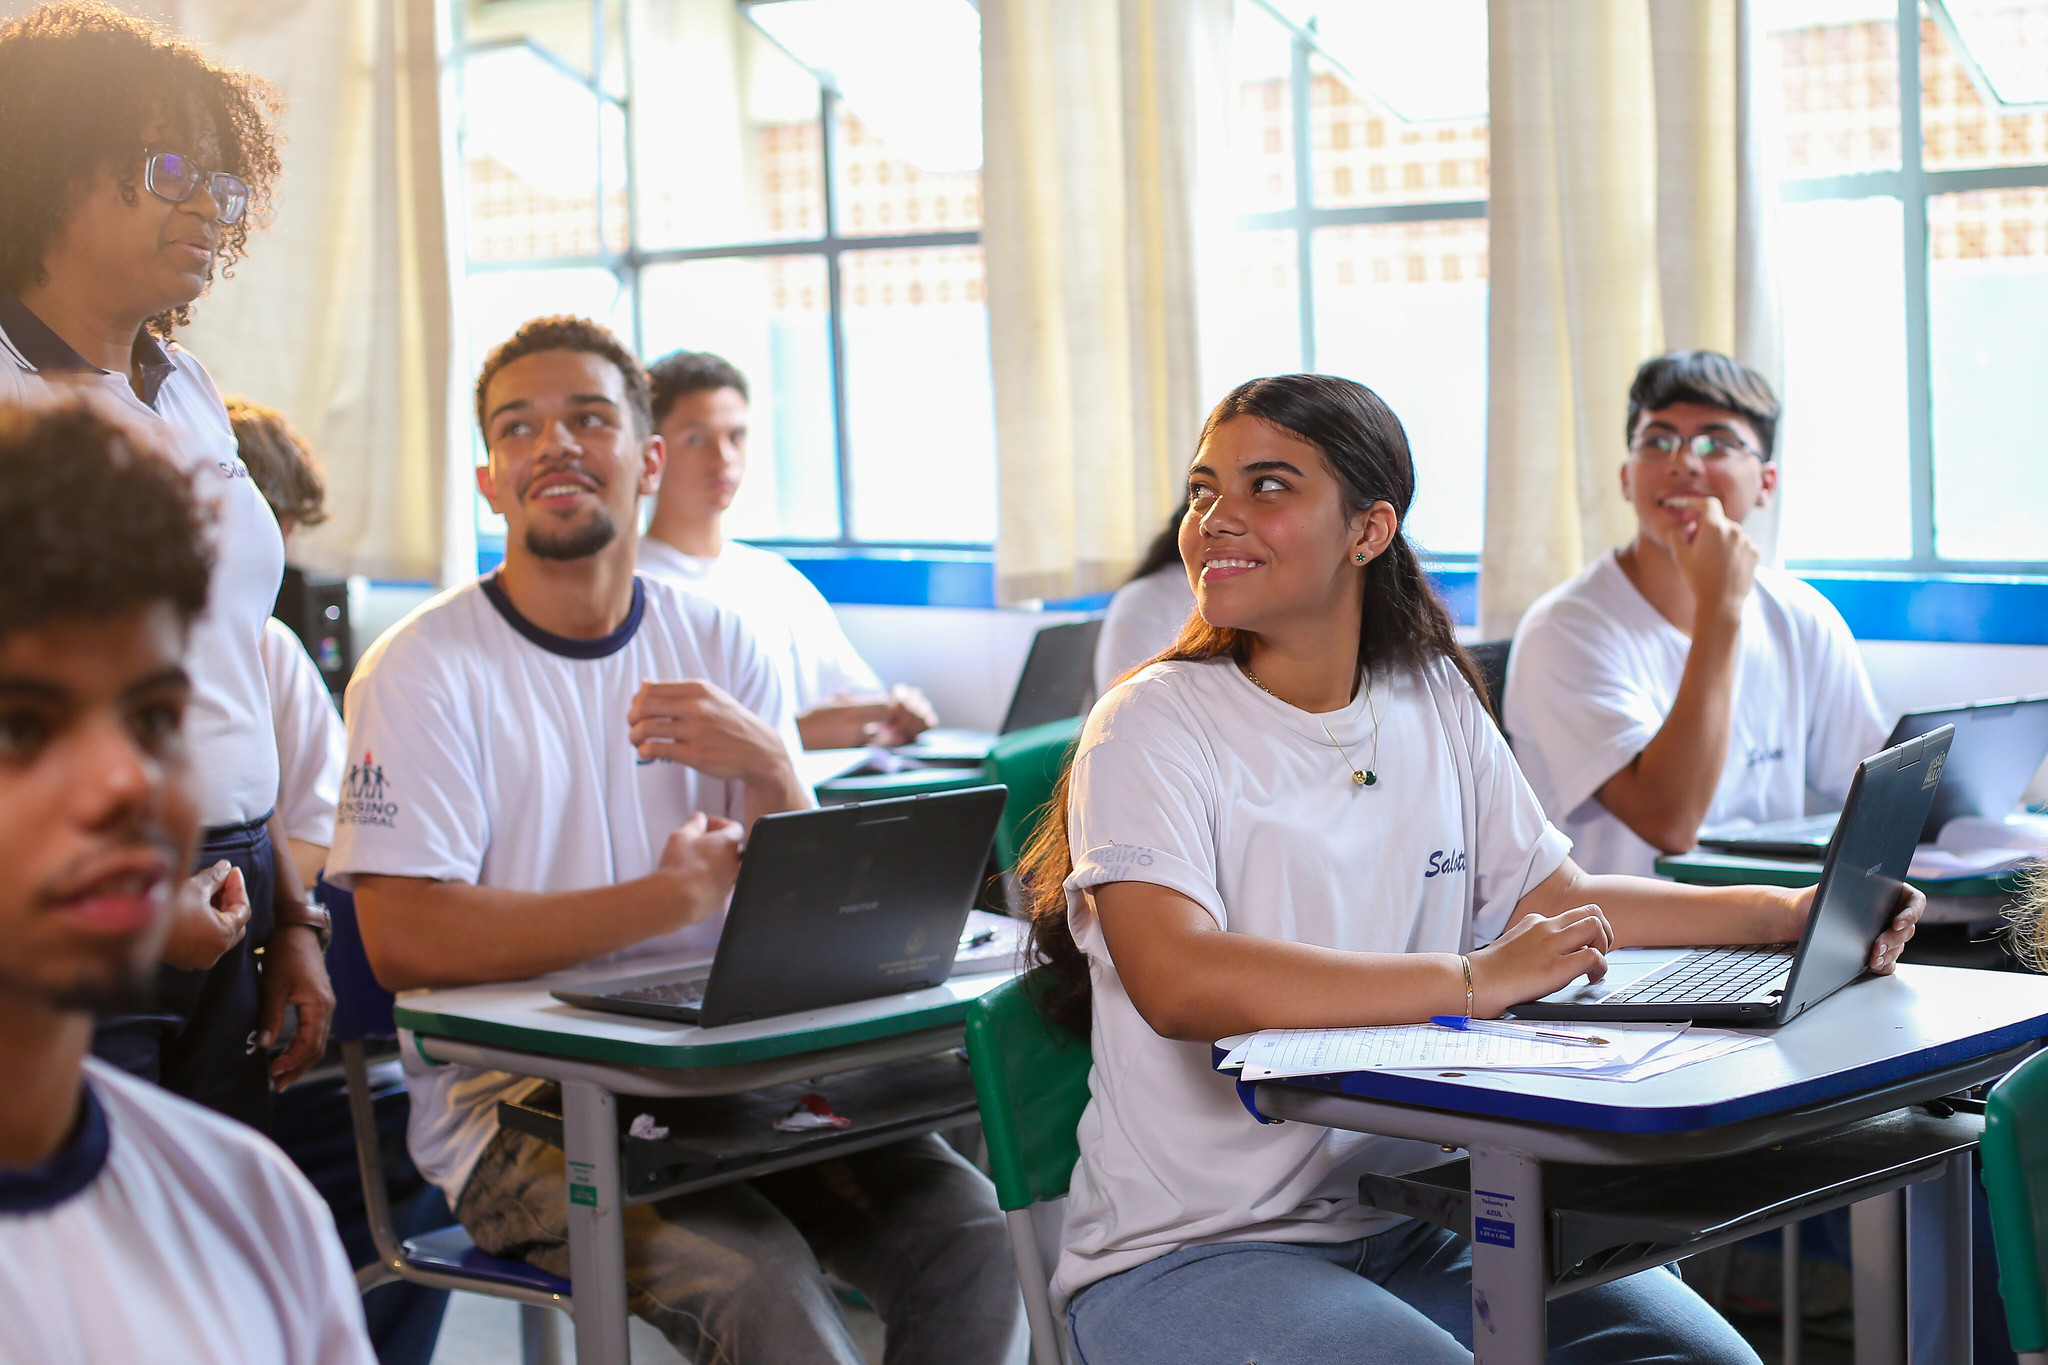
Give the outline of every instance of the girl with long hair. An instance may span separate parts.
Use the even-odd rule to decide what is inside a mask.
[[[1090,1036],[1095,1065],[1055,1284],[1088,1365],[1257,1361],[1470,1362],[1469,1247],[1459,1236],[1359,1204],[1360,1172],[1410,1170],[1436,1159],[1430,1147],[1298,1124],[1256,1125],[1211,1065],[1210,1041],[1254,1029],[1414,1023],[1442,1013],[1489,1016],[1603,970],[1612,946],[1793,941],[1810,909],[1811,891],[1698,887],[1581,873],[1542,812],[1481,701],[1481,685],[1401,528],[1416,482],[1405,435],[1395,415],[1364,386],[1324,375],[1257,379],[1228,394],[1206,421],[1188,478],[1190,504],[1178,537],[1199,607],[1175,646],[1110,689],[1091,713],[1067,780],[1024,860],[1036,956],[1054,968],[1047,1013]],[[1551,1308],[1553,1360],[1753,1362],[1748,1346],[1674,1275],[1658,1270],[1573,1295]],[[1870,956],[1873,970],[1889,971],[1925,902],[1912,892]]]

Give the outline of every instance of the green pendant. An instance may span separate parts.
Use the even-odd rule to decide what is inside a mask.
[[[1363,774],[1361,781],[1363,785],[1370,787],[1377,784],[1377,776],[1375,772],[1369,770]]]

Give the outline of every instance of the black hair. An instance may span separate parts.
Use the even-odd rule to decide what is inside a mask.
[[[138,606],[167,601],[187,625],[205,608],[211,565],[205,518],[181,465],[151,434],[93,395],[74,393],[26,404],[0,404],[0,521],[9,531],[0,541],[0,638],[36,628],[52,620],[103,620]]]
[[[488,354],[479,373],[474,394],[476,417],[488,445],[486,394],[489,383],[501,369],[528,355],[555,350],[575,351],[598,355],[613,364],[624,378],[627,402],[644,438],[654,433],[655,425],[650,406],[649,377],[638,360],[607,328],[586,318],[569,315],[556,315],[531,319]]]
[[[145,138],[156,121],[166,118],[188,140],[206,128],[218,139],[219,168],[241,179],[249,186],[249,210],[240,222],[223,226],[214,265],[226,277],[244,254],[250,226],[265,222],[280,168],[276,119],[282,104],[271,85],[248,73],[215,65],[194,45],[110,6],[90,0],[45,4],[0,29],[0,229],[0,287],[16,292],[41,280],[44,257],[83,183],[111,163],[130,202],[140,193]],[[189,304],[150,320],[160,335],[190,322]]]
[[[1134,582],[1160,571],[1171,565],[1179,566],[1181,562],[1178,539],[1181,525],[1187,513],[1190,500],[1184,495],[1179,505],[1169,518],[1163,529],[1156,535],[1127,581]]]
[[[727,360],[710,352],[675,351],[648,366],[652,390],[652,419],[656,427],[665,421],[676,403],[690,394],[723,388],[735,389],[743,400],[749,397],[747,382],[743,374]]]
[[[1781,404],[1768,382],[1758,371],[1722,353],[1698,350],[1666,353],[1641,364],[1630,387],[1626,439],[1633,444],[1643,415],[1680,403],[1692,403],[1735,413],[1749,424],[1759,440],[1761,457],[1767,461],[1773,458],[1776,427],[1781,415]]]
[[[1351,508],[1359,512],[1386,501],[1404,521],[1415,495],[1415,470],[1405,433],[1397,417],[1374,392],[1353,381],[1326,375],[1298,374],[1253,380],[1232,391],[1208,414],[1197,449],[1225,422],[1242,416],[1260,420],[1317,448],[1333,471]],[[1419,669],[1440,658],[1450,661],[1484,704],[1488,693],[1477,668],[1457,642],[1452,618],[1430,583],[1405,532],[1398,529],[1384,552],[1366,566],[1358,660],[1361,673]],[[1090,989],[1087,960],[1073,940],[1066,915],[1064,884],[1073,869],[1067,834],[1069,776],[1063,773],[1019,861],[1018,880],[1031,915],[1031,957],[1051,968],[1051,980],[1037,1002],[1048,1019],[1084,1037],[1088,1032]],[[1251,632],[1212,625],[1195,613],[1172,646],[1148,662],[1249,657]]]

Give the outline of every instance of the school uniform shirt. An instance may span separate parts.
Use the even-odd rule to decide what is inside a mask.
[[[626,716],[643,681],[708,680],[776,728],[793,753],[800,743],[774,665],[736,613],[712,601],[639,577],[626,620],[606,638],[583,640],[555,636],[523,617],[493,577],[443,592],[395,625],[367,652],[346,692],[347,760],[327,876],[347,889],[365,872],[533,892],[577,891],[630,881],[654,871],[667,838],[695,812],[744,820],[745,784],[713,779],[675,761],[639,759]],[[454,1202],[496,1128],[495,1105],[532,1085],[510,1075],[455,1065],[425,1066],[408,1041],[402,1050],[412,1103],[408,1142],[418,1168]],[[622,962],[653,953],[695,952],[708,960],[723,924],[722,915],[597,960]]]
[[[1357,1201],[1357,1179],[1363,1171],[1406,1171],[1431,1162],[1433,1147],[1295,1123],[1261,1126],[1239,1102],[1231,1079],[1213,1070],[1209,1043],[1165,1040],[1132,1006],[1083,892],[1106,883],[1141,880],[1171,889],[1201,905],[1222,930],[1358,952],[1457,953],[1498,936],[1521,897],[1564,863],[1569,842],[1549,824],[1476,695],[1447,662],[1381,675],[1347,707],[1317,718],[1264,693],[1230,660],[1156,663],[1109,692],[1090,713],[1074,762],[1068,814],[1074,869],[1066,884],[1069,924],[1088,961],[1093,992],[1091,1099],[1078,1125],[1080,1157],[1072,1182],[1054,1288],[1063,1301],[1088,1284],[1190,1244],[1247,1241],[1332,1244],[1374,1234],[1399,1220]],[[1358,785],[1332,736],[1379,777],[1372,787]],[[1381,738],[1373,761],[1374,708]]]
[[[86,1058],[83,1120],[64,1148],[39,1168],[0,1172],[0,1365],[50,1365],[54,1362],[120,1362],[124,1365],[373,1365],[360,1298],[330,1211],[310,1184],[276,1147],[252,1130],[92,1058]]]
[[[1578,863],[1590,873],[1652,875],[1657,851],[1605,807],[1594,793],[1631,762],[1660,730],[1676,698],[1691,640],[1661,615],[1626,576],[1612,551],[1532,605],[1513,637],[1504,700],[1504,722],[1524,771],[1550,817],[1573,839]],[[1851,632],[1834,607],[1811,586],[1782,571],[1760,567],[1743,608],[1728,754],[1704,826],[1796,818],[1808,813],[1808,793],[1839,808],[1858,762],[1881,748],[1887,733]]]
[[[1184,565],[1177,562],[1123,585],[1110,600],[1098,635],[1093,664],[1096,693],[1106,692],[1123,673],[1163,651],[1174,642],[1197,607]]]
[[[727,541],[719,555],[710,558],[688,555],[653,537],[641,538],[638,571],[724,603],[740,614],[773,660],[797,714],[804,714],[842,694],[875,697],[887,689],[854,647],[828,602],[811,581],[779,554],[737,541]]]
[[[265,622],[261,654],[270,696],[272,720],[279,755],[280,782],[276,805],[288,837],[325,848],[333,844],[334,816],[346,755],[345,728],[320,671],[296,634],[274,617]]]
[[[145,331],[137,336],[133,353],[145,380],[140,398],[125,375],[102,371],[82,358],[12,294],[0,290],[0,402],[27,400],[76,383],[89,386],[164,435],[168,446],[192,473],[196,495],[215,512],[211,536],[215,556],[206,608],[190,632],[184,663],[194,686],[184,725],[204,825],[216,827],[254,821],[269,813],[278,789],[278,763],[259,642],[280,588],[284,563],[283,541],[274,517],[242,462],[223,401],[204,367],[181,347],[161,345]]]

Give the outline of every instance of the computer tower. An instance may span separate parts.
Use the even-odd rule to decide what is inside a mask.
[[[296,634],[314,660],[330,692],[338,695],[346,688],[355,655],[349,613],[347,583],[345,576],[309,572],[287,567],[272,614]]]

